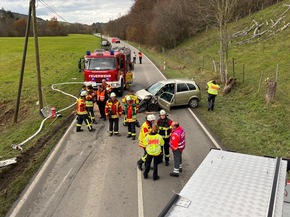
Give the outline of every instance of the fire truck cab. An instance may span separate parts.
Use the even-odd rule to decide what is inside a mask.
[[[129,48],[121,47],[116,47],[109,50],[96,50],[93,52],[87,51],[85,56],[79,60],[79,72],[83,71],[84,75],[84,82],[91,82],[94,88],[97,88],[98,85],[101,84],[104,78],[107,82],[107,83],[111,85],[115,92],[118,96],[122,96],[125,88],[129,88],[129,85],[133,83],[133,66],[131,60],[131,51]]]

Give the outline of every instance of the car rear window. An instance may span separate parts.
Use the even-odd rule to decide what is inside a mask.
[[[190,90],[196,90],[196,86],[194,84],[188,83],[187,84]]]
[[[177,84],[177,92],[181,92],[188,91],[188,87],[187,86],[185,83],[181,83]]]

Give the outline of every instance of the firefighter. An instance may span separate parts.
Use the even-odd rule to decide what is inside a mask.
[[[127,95],[126,98],[126,103],[124,105],[124,114],[126,118],[128,127],[128,133],[127,138],[133,137],[131,138],[134,140],[135,140],[136,134],[135,123],[137,118],[135,117],[137,116],[136,105],[134,101],[133,101],[129,95]]]
[[[147,155],[146,150],[144,144],[144,138],[150,133],[152,129],[152,125],[153,125],[156,119],[155,115],[151,114],[147,116],[146,121],[142,124],[139,135],[139,146],[144,149],[144,153],[141,159],[138,160],[137,163],[138,168],[142,171],[143,170],[142,167],[143,163],[145,163]]]
[[[139,63],[142,64],[142,57],[143,55],[141,51],[138,52],[139,58]]]
[[[93,89],[92,85],[89,81],[86,85],[86,89],[87,93],[86,98],[86,109],[88,113],[89,119],[90,117],[91,123],[97,124],[95,123],[97,123],[95,119],[94,111],[94,107],[95,91]]]
[[[103,87],[107,92],[109,98],[110,94],[113,90],[112,86],[111,85],[107,83],[105,79],[102,79],[102,85]]]
[[[76,131],[79,132],[84,131],[81,128],[83,121],[85,122],[89,130],[90,131],[94,131],[96,130],[92,127],[91,122],[89,119],[87,110],[86,109],[86,100],[85,100],[87,93],[87,91],[82,91],[80,95],[80,97],[77,101],[76,106],[76,112],[78,117],[77,118],[77,122]]]
[[[158,134],[158,128],[160,128],[156,125],[155,124],[152,128],[152,131],[146,136],[144,140],[144,145],[146,149],[147,155],[147,156],[145,164],[145,170],[143,174],[145,180],[146,179],[148,178],[148,174],[150,170],[150,166],[152,161],[152,159],[154,159],[153,174],[153,179],[154,181],[159,179],[160,178],[158,175],[158,167],[160,156],[162,152],[162,146],[164,145],[164,141],[161,135]]]
[[[182,153],[185,147],[185,133],[184,129],[180,126],[178,122],[172,122],[172,132],[170,138],[170,146],[172,150],[174,157],[174,169],[172,173],[170,173],[170,176],[177,177],[179,177],[179,173],[182,172]]]
[[[125,105],[126,101],[126,97],[129,96],[131,97],[131,101],[132,99],[133,101],[136,105],[136,113],[138,113],[139,104],[139,100],[137,96],[135,95],[135,91],[132,89],[130,89],[129,92],[130,93],[122,98],[122,101]],[[124,119],[123,126],[127,126],[127,120],[125,115]],[[135,126],[140,127],[140,124],[138,120],[136,118],[135,125]]]
[[[105,111],[106,117],[109,118],[109,136],[112,136],[113,134],[117,136],[120,136],[119,131],[119,118],[122,114],[122,108],[120,102],[116,99],[116,95],[113,91],[110,95],[110,99],[106,102]]]
[[[165,158],[165,166],[169,166],[169,159],[170,155],[169,148],[170,148],[169,143],[170,139],[171,129],[172,120],[168,118],[168,115],[165,110],[160,110],[160,114],[158,115],[161,117],[157,120],[157,124],[159,127],[159,134],[163,137],[164,141],[163,151],[160,156],[161,158],[161,163],[163,160],[163,155]]]
[[[102,120],[106,121],[105,109],[106,103],[108,99],[108,94],[106,90],[106,88],[105,90],[101,84],[100,86],[99,84],[98,89],[96,93],[96,102],[98,106],[100,114],[100,119],[104,119]]]
[[[212,80],[207,83],[208,88],[207,93],[208,91],[208,111],[212,110],[213,112],[214,108],[214,105],[216,96],[218,95],[218,91],[220,88],[221,87],[217,84],[216,80]]]

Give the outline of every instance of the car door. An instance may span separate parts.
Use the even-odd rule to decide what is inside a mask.
[[[177,87],[175,95],[175,101],[176,105],[184,105],[188,104],[188,101],[190,97],[190,92],[188,87],[186,83],[177,83]]]
[[[163,92],[158,98],[158,103],[161,108],[167,110],[167,111],[170,110],[171,106],[174,106],[175,104],[175,95],[171,93],[167,92]]]

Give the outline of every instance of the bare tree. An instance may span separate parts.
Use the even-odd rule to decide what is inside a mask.
[[[200,11],[206,22],[211,26],[217,28],[219,35],[219,39],[220,47],[219,51],[220,65],[220,76],[223,83],[227,81],[228,69],[228,45],[229,41],[228,24],[232,19],[234,15],[237,6],[238,0],[209,0],[201,1],[200,3],[201,9]]]

